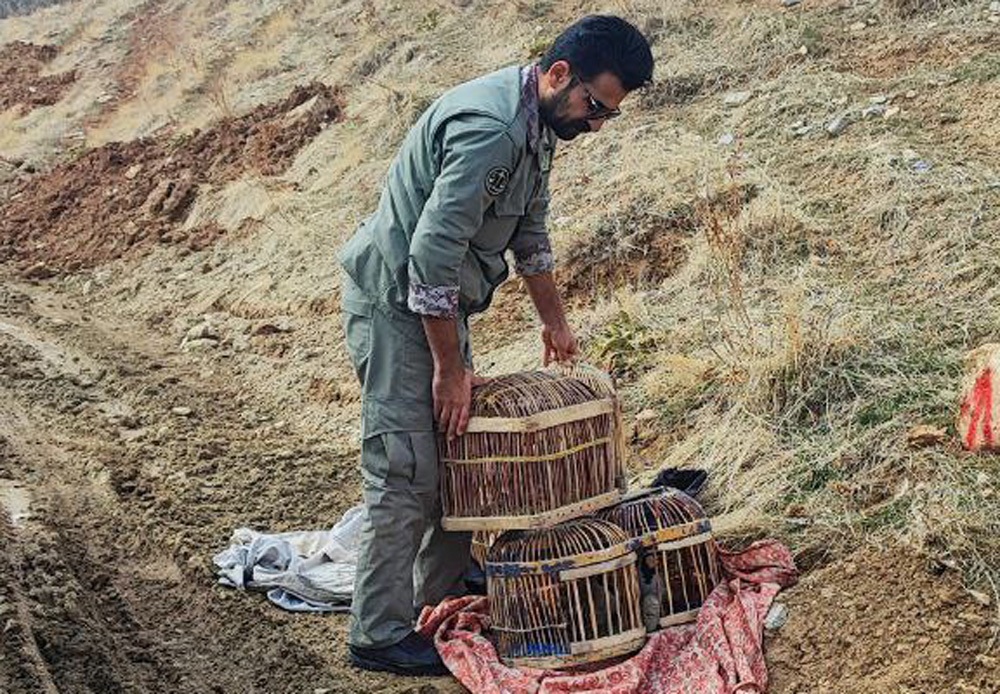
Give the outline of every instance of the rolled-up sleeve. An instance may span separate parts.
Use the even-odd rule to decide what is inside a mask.
[[[454,317],[457,312],[461,269],[471,240],[480,228],[486,211],[498,195],[503,193],[516,166],[517,149],[502,123],[485,117],[466,117],[448,121],[440,135],[440,169],[417,223],[410,244],[408,271],[409,280],[408,308],[417,314],[443,318]]]
[[[525,216],[521,218],[509,246],[514,255],[515,271],[521,276],[529,276],[553,271],[555,264],[552,249],[546,226],[546,219],[549,205],[548,174],[545,173],[538,191],[529,203]]]

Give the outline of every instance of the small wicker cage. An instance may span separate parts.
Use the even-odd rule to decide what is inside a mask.
[[[546,529],[509,531],[500,536],[488,551],[486,570],[492,627],[500,657],[510,665],[557,669],[605,659],[636,651],[644,644],[646,634],[639,608],[639,589],[635,553],[630,550],[624,530],[610,523],[593,518],[581,518]]]
[[[655,591],[658,599],[652,603],[653,621],[645,620],[649,629],[694,621],[703,603],[719,581],[720,576],[717,553],[710,522],[699,504],[689,496],[676,489],[660,488],[629,496],[619,505],[599,511],[598,516],[623,528],[640,555],[640,583],[642,587],[644,605],[648,603],[650,592]]]
[[[449,442],[443,436],[438,439],[441,468],[442,526],[447,530],[497,530],[548,527],[565,520],[590,513],[619,501],[624,484],[621,409],[608,376],[595,370],[578,368],[570,372],[539,371],[516,373],[496,378],[474,391],[469,425],[466,434]]]

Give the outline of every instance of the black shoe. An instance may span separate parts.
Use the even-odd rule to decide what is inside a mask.
[[[414,676],[437,676],[450,674],[440,658],[432,642],[413,631],[401,641],[393,645],[379,648],[365,648],[349,645],[349,660],[354,666],[362,669]]]

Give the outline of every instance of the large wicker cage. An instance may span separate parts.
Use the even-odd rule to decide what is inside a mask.
[[[628,496],[622,503],[598,512],[597,516],[623,528],[640,557],[639,571],[643,597],[643,611],[648,629],[694,621],[703,603],[720,579],[717,553],[710,522],[698,502],[679,490],[668,488],[659,488]],[[651,611],[652,623],[648,617]]]
[[[486,565],[487,589],[490,601],[491,624],[499,656],[509,665],[558,669],[632,653],[643,646],[646,635],[639,608],[639,588],[635,553],[629,548],[627,534],[615,524],[593,518],[580,518],[546,529],[506,531],[489,548]]]
[[[572,372],[532,371],[501,376],[474,390],[467,433],[450,441],[439,436],[441,468],[442,526],[447,530],[497,530],[548,527],[617,502],[624,486],[621,411],[609,376],[593,369],[576,369]]]

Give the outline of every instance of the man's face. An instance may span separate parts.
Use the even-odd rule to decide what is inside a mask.
[[[599,131],[608,118],[609,113],[614,114],[627,93],[623,88],[620,81],[612,72],[601,73],[590,82],[582,82],[573,75],[567,63],[561,61],[554,64],[545,76],[549,90],[539,95],[539,111],[541,119],[562,140],[571,140],[581,133]]]

